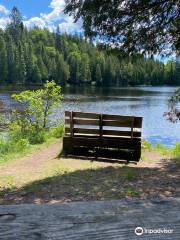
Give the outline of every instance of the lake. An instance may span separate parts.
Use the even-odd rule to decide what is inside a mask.
[[[149,141],[153,144],[159,143],[163,144],[167,146],[172,146],[178,141],[180,141],[180,123],[173,124],[165,120],[163,114],[167,109],[167,103],[169,98],[175,90],[175,87],[142,87],[120,88],[97,88],[89,86],[84,87],[66,87],[63,91],[65,96],[61,108],[56,109],[54,116],[56,118],[62,117],[65,109],[68,110],[80,111],[93,112],[113,114],[122,115],[132,115],[141,116],[144,118],[143,123],[143,137]],[[2,101],[4,104],[3,108],[7,109],[11,109],[12,107],[16,107],[16,103],[13,102],[10,97],[12,91],[0,90],[0,106],[2,110]]]

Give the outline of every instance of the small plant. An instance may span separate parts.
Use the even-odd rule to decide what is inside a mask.
[[[180,157],[180,143],[177,143],[172,149],[172,154],[176,157]]]
[[[142,143],[142,147],[144,150],[148,150],[151,151],[152,150],[152,146],[150,142],[146,141],[143,141]]]
[[[157,143],[154,148],[154,150],[159,152],[163,155],[167,156],[171,154],[171,149],[159,143]]]
[[[12,98],[17,101],[20,107],[16,110],[12,111],[9,120],[8,125],[10,131],[17,132],[19,136],[23,138],[27,138],[31,144],[40,143],[45,142],[45,131],[49,128],[50,124],[50,116],[53,112],[53,109],[57,106],[59,106],[63,97],[61,93],[61,87],[56,85],[57,84],[53,81],[49,82],[46,82],[43,89],[32,91],[24,91],[19,94],[12,95]]]
[[[139,173],[135,172],[135,170],[129,167],[125,167],[127,166],[123,167],[122,166],[119,176],[125,178],[123,179],[129,180],[129,181],[134,179],[137,178],[138,174]]]
[[[64,125],[60,125],[58,126],[57,126],[51,129],[52,135],[53,137],[57,138],[61,138],[64,134]]]
[[[127,195],[131,196],[132,197],[138,197],[139,196],[139,192],[135,189],[131,187],[128,187],[126,190]]]

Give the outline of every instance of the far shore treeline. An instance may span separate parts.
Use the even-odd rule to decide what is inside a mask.
[[[21,15],[16,7],[14,7],[10,16],[10,22],[4,30],[0,28],[0,85],[31,85],[40,85],[49,80],[55,79],[56,83],[63,85],[68,84],[89,84],[99,86],[117,86],[140,85],[180,85],[180,63],[174,61],[170,61],[166,64],[151,58],[148,59],[138,53],[131,56],[117,50],[111,51],[94,44],[80,36],[76,34],[72,35],[61,33],[58,27],[56,32],[51,32],[47,29],[41,29],[37,27],[30,29],[25,28],[23,24]]]

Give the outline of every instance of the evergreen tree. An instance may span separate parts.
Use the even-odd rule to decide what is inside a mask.
[[[41,56],[38,56],[37,64],[40,72],[41,74],[42,81],[45,82],[48,80],[48,71],[46,66],[43,61]]]
[[[13,7],[12,11],[10,15],[10,24],[8,26],[8,30],[12,37],[17,43],[19,41],[22,36],[23,30],[24,28],[22,20],[22,17],[18,9],[16,8],[18,7]]]
[[[95,80],[97,84],[97,85],[101,85],[102,83],[102,78],[101,69],[99,64],[97,64],[95,74]]]
[[[33,58],[33,52],[32,45],[30,42],[26,44],[25,51],[25,56],[26,72],[26,84],[27,84],[32,82],[32,76],[34,63]]]
[[[4,40],[3,37],[0,36],[0,84],[3,84],[7,82],[8,74],[7,56],[6,45]]]
[[[37,65],[38,64],[35,64],[32,74],[32,83],[37,84],[42,84],[41,74],[39,69]]]
[[[7,43],[7,54],[8,70],[8,83],[13,83],[15,75],[15,71],[16,67],[15,62],[15,47],[14,45],[11,37],[9,37],[9,41]]]
[[[56,60],[56,79],[59,84],[65,85],[67,82],[69,78],[70,74],[69,69],[69,65],[64,61],[63,56],[62,54],[57,53]]]
[[[22,84],[25,84],[26,80],[26,69],[25,56],[23,47],[21,42],[19,42],[18,51],[19,57],[18,62],[19,66],[18,67],[19,77],[18,82]]]
[[[17,8],[13,8],[10,18],[10,22],[4,31],[0,29],[0,84],[41,84],[48,79],[53,79],[60,84],[92,84],[102,86],[123,86],[143,84],[144,85],[152,85],[169,84],[173,85],[180,84],[180,72],[179,61],[170,61],[166,64],[156,61],[152,58],[146,58],[139,54],[135,54],[128,56],[126,52],[121,51],[107,47],[105,48],[100,45],[95,46],[93,43],[86,40],[77,34],[75,35],[62,34],[58,27],[56,33],[52,33],[47,29],[42,29],[35,27],[31,29],[27,29],[23,27],[21,15]]]
[[[87,54],[82,54],[81,60],[80,71],[80,81],[83,82],[89,82],[91,81],[91,77],[89,63],[89,58]]]

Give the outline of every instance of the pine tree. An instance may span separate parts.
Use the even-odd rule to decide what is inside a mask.
[[[65,62],[62,54],[57,53],[56,60],[56,79],[59,84],[65,85],[67,81],[69,78],[70,74],[69,69],[69,65]]]
[[[22,17],[17,7],[13,7],[12,11],[10,15],[10,24],[8,26],[8,30],[11,35],[16,42],[17,42],[21,39],[24,27],[23,25],[22,18]]]
[[[81,60],[80,73],[80,81],[83,82],[89,82],[91,81],[91,77],[89,63],[89,58],[87,54],[82,54]]]
[[[35,64],[32,74],[32,83],[37,84],[42,84],[41,75],[40,71],[37,65],[38,64]]]
[[[18,82],[22,84],[25,84],[26,80],[26,74],[27,76],[26,67],[25,58],[24,49],[21,43],[22,42],[19,42],[18,51],[19,55],[19,59],[18,63],[19,63],[18,69],[19,73],[19,77]]]
[[[42,57],[40,56],[38,56],[37,64],[40,72],[41,74],[42,81],[45,82],[48,80],[48,72],[47,68],[43,62]]]
[[[80,81],[80,77],[81,75],[80,70],[81,62],[81,58],[80,53],[76,52],[72,52],[72,54],[71,52],[68,58],[68,62],[70,67],[70,79],[71,83],[78,84]]]
[[[101,69],[99,64],[96,65],[95,78],[97,85],[101,85],[102,83],[102,78]]]
[[[0,36],[0,84],[4,84],[7,83],[8,71],[7,58],[7,54],[5,42],[3,38],[3,37]]]
[[[180,56],[178,56],[176,57],[175,70],[175,79],[177,84],[180,85]]]
[[[60,27],[58,25],[55,36],[56,48],[58,51],[62,51],[61,37],[60,31]]]
[[[12,84],[14,80],[15,70],[16,67],[14,59],[15,59],[15,48],[11,37],[9,35],[9,38],[7,44],[7,54],[8,70],[8,80],[7,82],[11,84],[11,82]]]
[[[25,55],[26,71],[26,84],[31,83],[32,81],[32,76],[34,63],[33,58],[33,52],[32,45],[29,41],[29,44],[28,42],[25,48]]]
[[[104,48],[101,44],[96,46],[91,42],[84,40],[82,36],[77,35],[70,35],[61,33],[58,27],[56,33],[52,33],[47,29],[41,29],[37,27],[29,29],[23,27],[21,14],[17,8],[13,8],[10,18],[10,23],[5,30],[0,30],[0,83],[15,84],[41,84],[48,79],[53,79],[60,84],[66,84],[66,82],[73,84],[90,84],[107,86],[111,85],[116,86],[124,86],[140,84],[150,84],[154,85],[165,84],[180,84],[179,75],[179,61],[171,61],[166,64],[156,61],[152,58],[145,58],[140,54],[136,54],[129,56],[124,52],[116,49],[112,49],[108,47]]]

